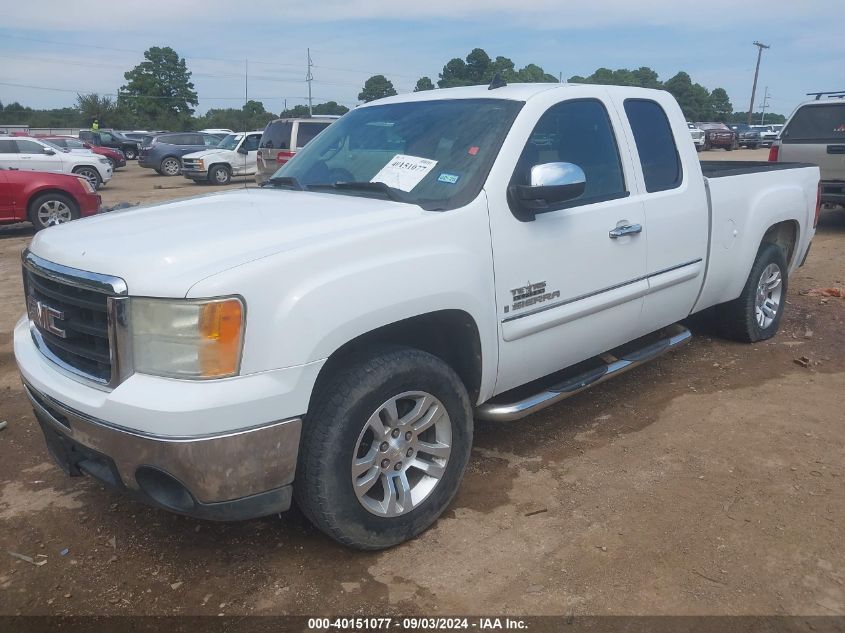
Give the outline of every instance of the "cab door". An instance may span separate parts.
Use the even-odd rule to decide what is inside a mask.
[[[49,149],[40,143],[26,139],[16,139],[21,170],[62,173],[62,152],[58,150]],[[53,152],[48,155],[47,151]]]
[[[259,144],[261,138],[261,134],[248,134],[242,142],[240,148],[247,153],[237,155],[242,159],[240,170],[240,174],[245,175],[252,175],[256,173],[257,165],[257,156]]]
[[[601,353],[641,335],[640,313],[648,286],[646,277],[647,229],[642,201],[630,193],[636,189],[625,138],[619,131],[619,117],[607,98],[573,98],[549,105],[526,138],[507,187],[487,180],[500,336],[499,371],[495,392],[499,393]],[[579,197],[550,207],[531,221],[520,221],[506,192],[514,185],[529,185],[532,166],[563,162],[579,166],[586,176],[585,190]],[[513,134],[520,128],[518,118]]]

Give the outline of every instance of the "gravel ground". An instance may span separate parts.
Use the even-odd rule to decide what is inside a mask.
[[[824,213],[808,262],[792,279],[787,310],[778,337],[756,345],[741,345],[717,339],[708,314],[690,320],[695,340],[683,349],[520,422],[508,424],[477,423],[476,442],[466,479],[452,506],[431,530],[411,542],[377,554],[344,550],[309,526],[296,511],[277,517],[234,524],[217,524],[180,517],[130,501],[87,479],[69,479],[52,464],[19,383],[12,353],[10,330],[23,308],[18,257],[33,234],[25,225],[0,228],[0,420],[9,422],[0,439],[0,614],[403,614],[493,613],[526,614],[845,614],[845,459],[845,300],[806,294],[813,288],[845,285],[845,209]],[[165,200],[217,189],[176,178],[161,177],[132,165],[120,171],[102,193],[105,205]],[[765,159],[766,150],[703,153],[705,159]],[[5,554],[9,549],[47,562],[38,567]]]

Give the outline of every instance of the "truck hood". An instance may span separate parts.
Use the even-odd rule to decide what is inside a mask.
[[[401,223],[428,213],[414,205],[347,195],[274,189],[243,189],[99,215],[50,228],[36,234],[29,248],[33,253],[49,261],[82,270],[121,277],[125,280],[131,295],[182,297],[198,281],[220,272],[263,257],[336,239],[353,239],[357,233],[372,231],[375,226]]]
[[[213,156],[222,157],[227,160],[231,159],[236,153],[235,151],[231,150],[214,148],[210,150],[202,150],[184,155],[183,160],[187,158],[194,159],[204,159]]]

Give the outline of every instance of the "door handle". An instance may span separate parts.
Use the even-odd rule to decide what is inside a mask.
[[[625,224],[617,227],[608,232],[611,239],[616,239],[628,235],[638,234],[642,232],[642,226],[639,224]]]
[[[828,154],[845,154],[845,145],[828,145],[826,149]]]

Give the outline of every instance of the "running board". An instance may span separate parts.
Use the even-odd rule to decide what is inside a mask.
[[[551,380],[551,384],[542,385],[543,378],[531,384],[537,384],[539,388],[535,393],[519,397],[514,401],[508,397],[508,393],[525,392],[525,388],[518,388],[500,395],[476,408],[474,417],[484,420],[503,422],[518,420],[572,396],[592,386],[596,385],[656,358],[668,351],[682,346],[692,338],[688,329],[678,324],[674,324],[652,334],[617,348],[592,360],[594,365],[586,369],[576,370],[574,374]],[[587,361],[575,367],[591,363]],[[560,372],[551,376],[559,376]]]

